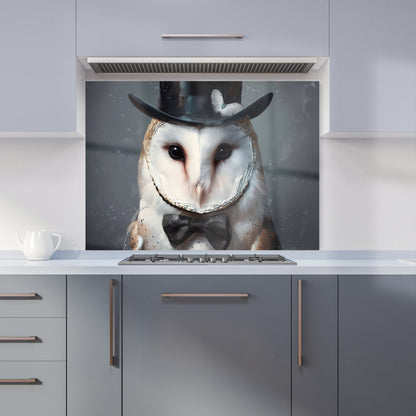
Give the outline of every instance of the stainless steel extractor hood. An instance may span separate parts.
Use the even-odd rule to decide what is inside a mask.
[[[277,57],[187,57],[115,57],[109,58],[102,57],[98,58],[88,58],[87,63],[96,73],[103,74],[152,74],[156,73],[165,74],[195,73],[220,74],[307,74],[318,62],[320,58],[306,57]]]

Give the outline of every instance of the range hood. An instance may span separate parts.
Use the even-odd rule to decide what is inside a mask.
[[[319,66],[321,58],[305,57],[289,57],[285,58],[281,57],[179,57],[115,57],[109,58],[102,57],[98,58],[87,58],[87,64],[98,74],[152,74],[156,73],[167,74],[196,73],[219,74],[307,74],[315,66]]]

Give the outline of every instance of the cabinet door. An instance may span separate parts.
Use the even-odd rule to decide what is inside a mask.
[[[0,48],[2,63],[0,83],[0,130],[4,132],[76,132],[75,56],[75,0],[15,0],[2,2],[0,17]]]
[[[337,276],[293,276],[292,281],[292,400],[292,416],[337,416],[337,347],[337,313]],[[301,321],[298,320],[300,310]]]
[[[77,0],[77,56],[277,56],[328,56],[328,0],[261,0],[256,2],[236,0],[215,0],[200,2],[181,0],[173,2],[158,0],[147,2],[141,2],[134,0]],[[162,39],[161,34],[243,34],[243,39],[211,39],[207,40],[195,39]]]
[[[123,416],[145,415],[150,416],[168,415],[173,416],[227,416],[231,415],[248,416],[290,416],[290,276],[275,277],[191,276],[182,277],[168,276],[124,276],[123,311],[124,350],[123,361]],[[163,298],[161,294],[248,294],[248,298],[206,298],[202,297],[186,298]]]
[[[416,405],[414,389],[414,378],[416,366],[416,276],[340,276],[339,291],[339,416],[389,416],[393,415],[412,416],[416,415]]]
[[[416,1],[358,0],[331,0],[330,28],[331,44],[330,49],[331,63],[330,86],[331,102],[330,128],[332,132],[416,132],[416,49],[415,45],[416,31],[415,19],[416,13]]]
[[[100,276],[88,275],[86,276],[68,276],[68,283],[67,294],[68,298],[67,325],[67,366],[68,416],[114,416],[121,415],[121,385],[120,348],[121,280],[120,276]],[[114,281],[113,292],[113,328],[110,325],[110,279]],[[110,332],[112,328],[113,330],[114,354],[116,358],[114,365],[110,365]]]

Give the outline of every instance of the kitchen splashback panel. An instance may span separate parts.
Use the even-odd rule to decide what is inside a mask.
[[[87,249],[146,249],[155,250],[178,249],[264,250],[289,249],[319,249],[319,84],[315,82],[276,82],[264,81],[236,82],[197,82],[87,81],[86,112],[86,233]]]

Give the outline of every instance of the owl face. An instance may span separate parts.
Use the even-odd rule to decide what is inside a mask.
[[[228,207],[241,197],[246,189],[254,170],[256,154],[252,138],[241,128],[236,124],[231,124],[215,127],[197,128],[166,123],[159,123],[150,140],[144,148],[147,163],[153,182],[159,193],[169,204],[187,211],[202,214],[216,211]]]

